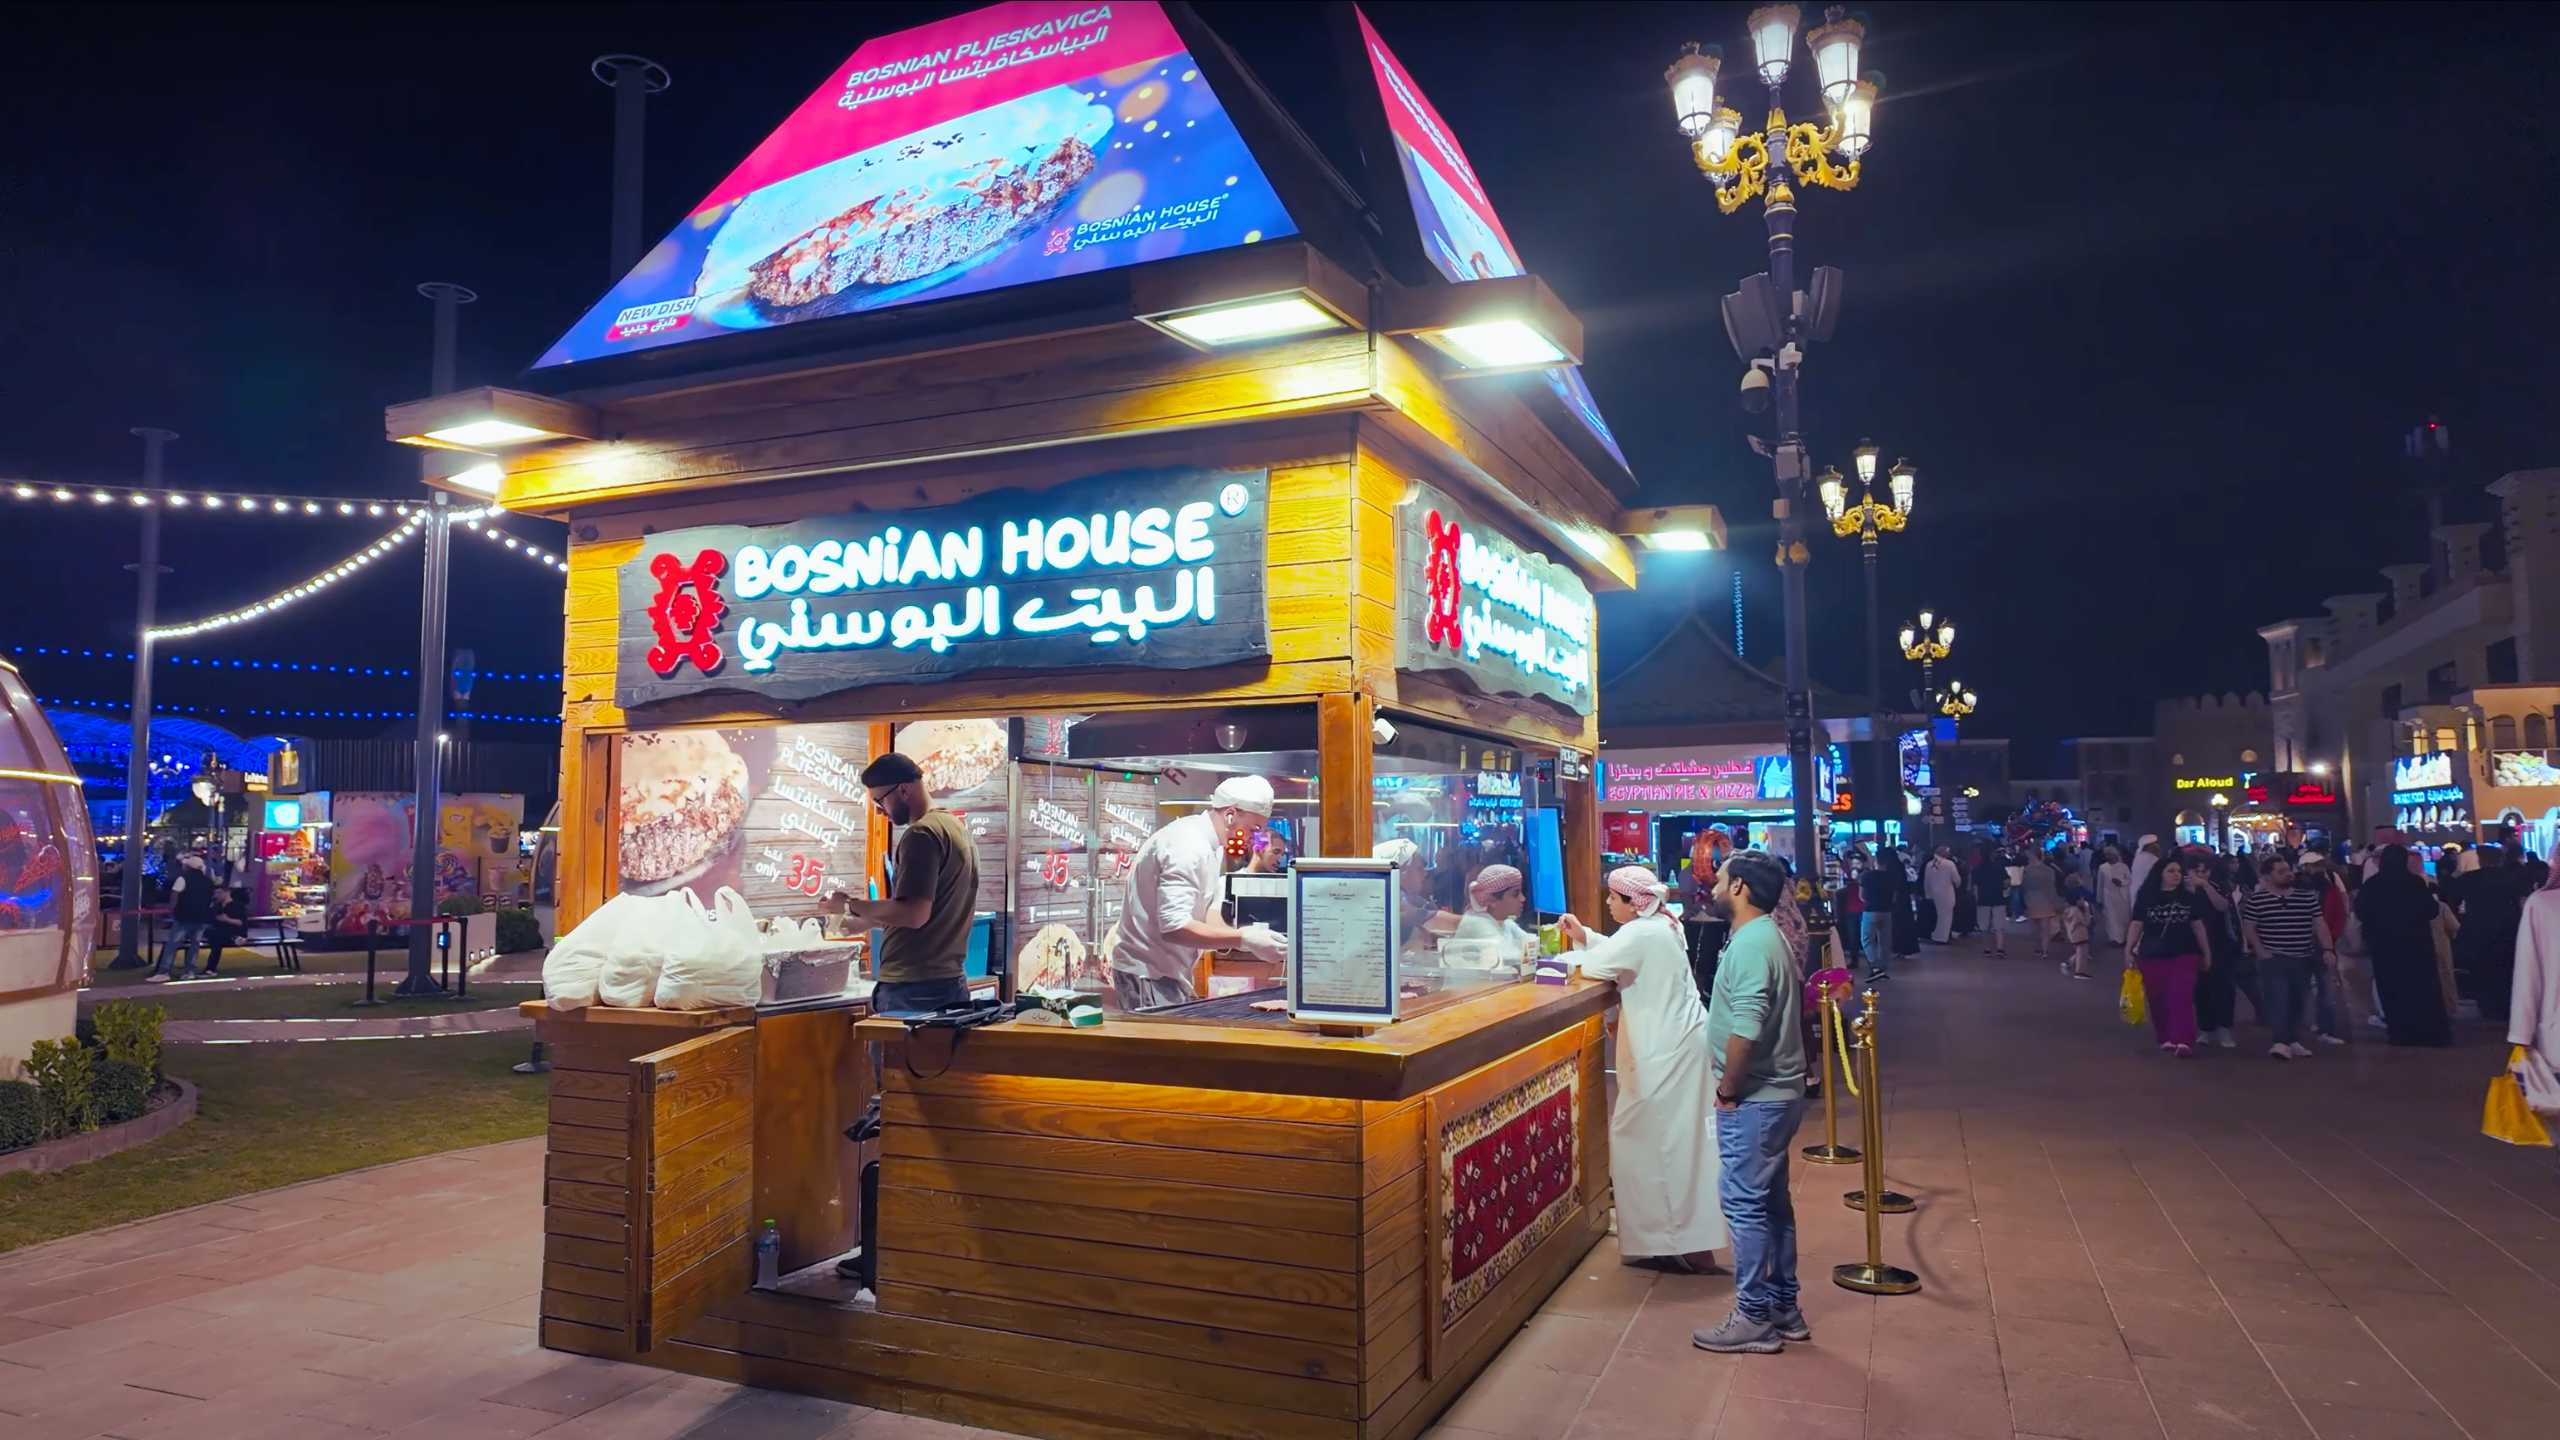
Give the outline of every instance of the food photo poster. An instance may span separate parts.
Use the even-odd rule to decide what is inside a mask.
[[[866,42],[536,363],[540,368],[1248,244],[1295,233],[1289,214],[1158,3],[1006,3]]]

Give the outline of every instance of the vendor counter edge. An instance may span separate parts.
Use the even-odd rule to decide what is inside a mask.
[[[1120,1018],[1090,1030],[1007,1025],[918,1035],[850,1008],[779,1014],[594,1010],[535,1014],[552,1060],[540,1333],[545,1346],[1041,1436],[1403,1437],[1418,1433],[1475,1376],[1606,1230],[1610,1201],[1602,1019],[1612,988],[1579,979],[1569,986],[1504,985],[1359,1040],[1293,1030]],[[838,1305],[754,1288],[754,1231],[772,1215],[822,1258],[851,1220],[842,1129],[870,1100],[874,1044],[883,1080],[877,1309]]]

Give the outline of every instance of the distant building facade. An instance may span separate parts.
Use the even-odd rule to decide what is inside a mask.
[[[2334,788],[2357,832],[2389,824],[2428,844],[2478,839],[2485,780],[2498,777],[2496,755],[2512,755],[2504,774],[2512,781],[2541,775],[2522,757],[2548,748],[2560,678],[2560,467],[2511,472],[2486,488],[2497,506],[2495,522],[2436,523],[2427,559],[2382,567],[2388,590],[2334,595],[2322,602],[2327,614],[2284,619],[2259,629],[2268,647],[2271,770],[2319,780]],[[2560,785],[2502,786],[2488,823],[2501,813],[2559,822]],[[2529,744],[2525,719],[2539,720],[2541,745]]]

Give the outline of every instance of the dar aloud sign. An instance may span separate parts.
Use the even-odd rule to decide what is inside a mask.
[[[1595,614],[1590,591],[1570,569],[1517,545],[1429,486],[1419,486],[1404,505],[1398,533],[1399,656],[1401,669],[1454,669],[1485,693],[1546,698],[1587,716],[1595,707],[1592,673]]]
[[[621,571],[616,700],[626,707],[706,692],[740,692],[776,700],[801,700],[862,685],[928,681],[977,670],[1041,671],[1074,668],[1197,668],[1267,659],[1270,647],[1264,601],[1268,471],[1184,468],[1100,474],[1041,492],[1006,491],[931,510],[835,515],[768,527],[701,526],[655,534]]]

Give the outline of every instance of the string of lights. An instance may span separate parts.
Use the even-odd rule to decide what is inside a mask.
[[[256,495],[174,490],[152,490],[129,486],[67,485],[16,480],[0,482],[0,494],[22,504],[100,510],[113,507],[188,510],[247,517],[340,518],[403,516],[426,508],[417,502],[345,497]]]
[[[169,712],[206,715],[237,715],[274,718],[355,719],[415,719],[416,710],[308,707],[217,707],[197,705],[154,704],[155,713]],[[130,712],[130,700],[110,698],[36,695],[40,705],[91,710]],[[507,723],[559,725],[562,718],[555,714],[526,714],[502,712],[448,711],[448,718]]]
[[[174,653],[159,653],[156,658],[172,666],[285,671],[358,677],[415,678],[413,668],[326,664],[318,662],[191,656]],[[131,662],[136,658],[135,653],[111,649],[19,645],[10,647],[10,654],[25,656],[49,656]],[[561,672],[534,672],[475,670],[475,678],[486,681],[555,682],[562,678]]]
[[[250,605],[199,620],[176,625],[156,627],[146,632],[146,638],[155,643],[188,637],[233,626],[288,607],[343,580],[418,535],[423,516],[413,513],[375,542],[327,570]]]
[[[49,484],[20,480],[0,482],[0,494],[25,505],[93,511],[154,508],[260,519],[399,518],[422,517],[427,507],[416,502],[338,497],[293,497],[143,489],[138,487]],[[454,520],[555,570],[566,572],[565,560],[550,551],[479,523],[499,513],[495,506],[453,511]]]

